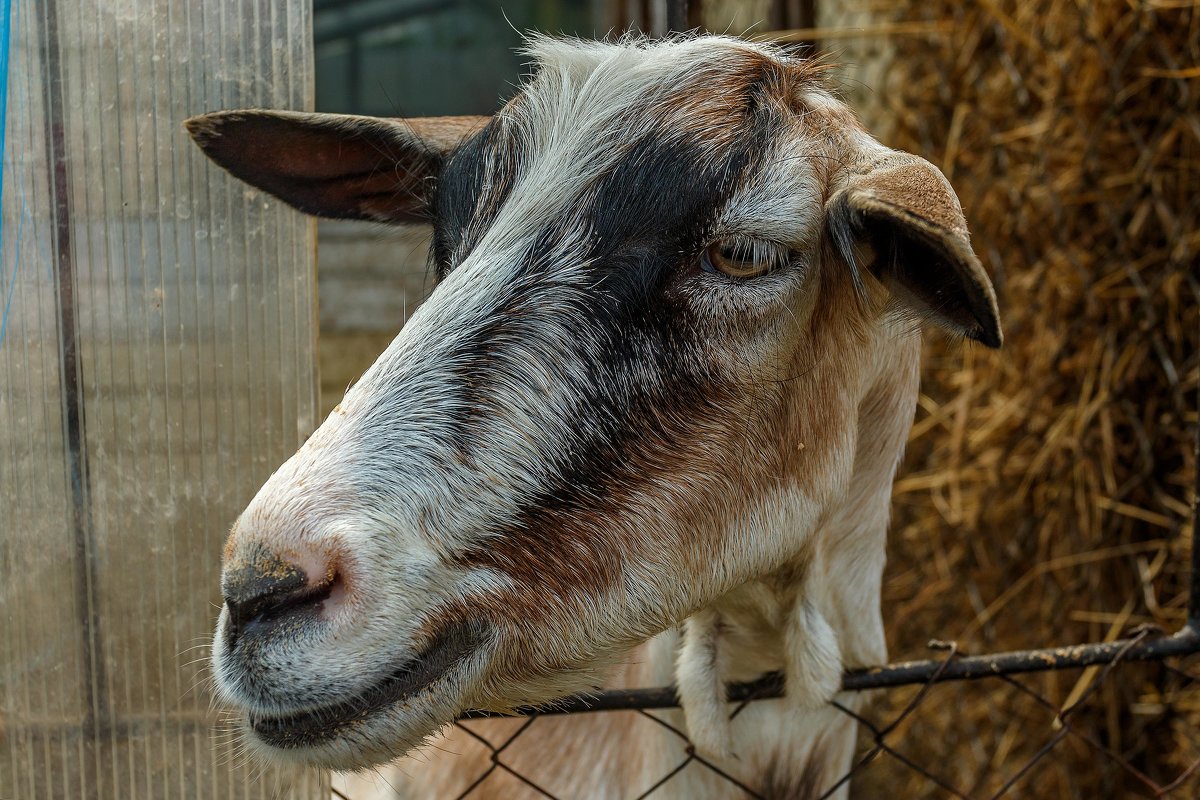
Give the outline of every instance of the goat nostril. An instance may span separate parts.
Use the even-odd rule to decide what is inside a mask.
[[[295,565],[272,557],[267,559],[257,559],[252,563],[227,571],[223,578],[223,595],[229,615],[229,636],[232,643],[249,624],[267,622],[304,608],[314,606],[329,597],[338,581],[336,574],[317,584],[311,584],[305,572]]]

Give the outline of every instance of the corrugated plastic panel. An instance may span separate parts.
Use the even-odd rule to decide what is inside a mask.
[[[313,771],[267,769],[241,752],[212,705],[206,677],[206,644],[219,606],[218,565],[225,531],[256,489],[316,425],[314,227],[297,213],[233,180],[207,162],[180,127],[185,117],[205,111],[250,106],[309,109],[313,98],[311,12],[309,0],[9,0],[5,18],[10,25],[0,255],[0,798],[328,798],[327,778]]]

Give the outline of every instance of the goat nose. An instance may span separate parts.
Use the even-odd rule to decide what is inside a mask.
[[[328,580],[314,584],[304,570],[294,563],[260,551],[256,557],[225,570],[222,579],[222,592],[229,615],[228,635],[232,643],[250,628],[283,618],[292,612],[315,606],[330,595],[334,581]]]

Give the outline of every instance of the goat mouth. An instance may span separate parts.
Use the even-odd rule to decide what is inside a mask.
[[[383,679],[343,701],[285,715],[248,714],[248,722],[257,737],[265,744],[282,750],[316,746],[337,738],[346,731],[363,723],[372,716],[418,695],[446,676],[481,646],[485,635],[481,625],[459,624],[446,629],[423,652],[394,669]]]

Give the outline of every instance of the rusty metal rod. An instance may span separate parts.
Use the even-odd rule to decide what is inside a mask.
[[[1125,661],[1157,660],[1200,652],[1200,631],[1187,625],[1175,634],[1141,641],[1125,640],[955,658],[948,664],[938,659],[904,662],[849,672],[844,676],[842,690],[858,691],[934,682],[969,680],[1031,672],[1077,668],[1110,663],[1119,657]],[[465,712],[460,719],[473,719],[502,716],[549,715],[595,711],[646,710],[678,707],[678,698],[674,686],[644,689],[610,690],[572,696],[543,706],[519,708],[511,714],[474,710]],[[728,686],[728,700],[734,702],[782,697],[784,693],[783,677],[776,672],[748,683],[735,683]]]

